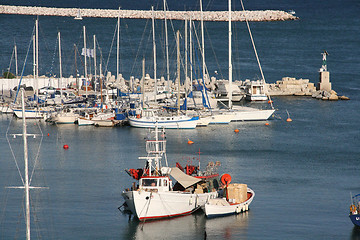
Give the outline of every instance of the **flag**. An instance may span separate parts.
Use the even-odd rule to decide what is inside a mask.
[[[94,50],[89,48],[87,48],[86,51],[86,57],[92,57],[93,59],[94,55]],[[81,55],[85,56],[85,48],[82,48],[82,52]]]

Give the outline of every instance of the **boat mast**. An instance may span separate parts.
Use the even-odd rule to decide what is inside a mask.
[[[38,97],[38,84],[39,68],[39,51],[38,34],[38,27],[39,23],[38,22],[38,17],[36,20],[36,85],[35,89],[36,97]]]
[[[145,84],[145,58],[143,58],[142,63],[142,77],[141,88],[142,94],[141,92],[142,100],[142,108],[144,108],[144,100],[145,88],[144,90]]]
[[[93,35],[93,40],[94,48],[93,46],[94,56],[94,79],[95,81],[94,80],[95,94],[96,92],[96,87],[97,71],[96,55],[96,37],[97,36]]]
[[[23,128],[23,132],[22,137],[23,135],[24,151],[24,161],[25,181],[24,185],[25,195],[26,215],[26,239],[29,240],[31,235],[30,232],[30,199],[29,186],[28,165],[28,157],[27,136],[26,123],[25,110],[24,91],[23,88],[21,91],[22,95],[22,100],[21,98],[22,104],[22,112],[23,116],[22,120]]]
[[[180,33],[178,29],[177,34],[176,42],[177,44],[177,72],[178,88],[177,105],[177,114],[179,117],[180,113],[180,48],[179,43],[180,39]]]
[[[34,98],[36,99],[36,37],[37,36],[33,35],[33,70],[34,86],[35,91],[34,96],[35,94]]]
[[[79,89],[78,76],[77,61],[76,48],[76,44],[74,44],[74,53],[75,69],[76,84],[76,88],[78,92],[79,95]]]
[[[187,39],[188,33],[187,24],[188,22],[186,17],[185,20],[185,55],[185,79],[184,83],[185,87],[185,101],[187,104],[188,87],[188,62],[187,58],[188,44],[188,37]],[[186,108],[185,112],[187,110]]]
[[[232,31],[231,26],[232,28],[231,19],[231,0],[228,0],[228,12],[229,16],[228,25],[228,31],[229,31],[228,35],[229,41],[228,45],[229,49],[228,50],[229,54],[228,58],[229,57],[228,61],[229,61],[228,65],[229,75],[229,91],[228,96],[229,100],[229,104],[228,105],[230,110],[232,107],[232,45],[231,47],[232,41]]]
[[[193,77],[193,73],[192,56],[192,19],[190,15],[189,25],[190,24],[189,41],[190,53],[189,51],[190,59],[190,91],[192,91]]]
[[[18,67],[17,52],[17,47],[16,42],[14,46],[15,61],[15,68],[16,76],[18,76]]]
[[[156,61],[156,49],[155,32],[155,27],[154,12],[154,8],[153,6],[151,7],[152,13],[152,28],[153,46],[153,52],[154,70],[154,100],[156,103],[157,91],[157,77],[156,73],[157,68]]]
[[[119,8],[118,14],[117,29],[117,72],[116,79],[120,78],[119,77],[119,56],[120,40],[120,6]]]
[[[201,28],[202,44],[202,65],[203,81],[203,86],[205,86],[205,60],[204,43],[204,28],[203,19],[203,15],[202,0],[200,0],[200,4],[201,18]]]
[[[58,33],[59,49],[59,72],[60,76],[58,77],[60,77],[58,81],[58,87],[60,87],[60,95],[61,93],[60,99],[62,99],[63,95],[63,89],[62,84],[63,86],[62,80],[63,82],[62,73],[62,62],[61,57],[62,59],[61,50],[61,35],[59,31]],[[62,104],[62,101],[61,102]]]
[[[86,28],[87,27],[83,26],[84,43],[84,55],[85,71],[85,87],[86,91],[85,89],[86,98],[88,97],[87,88],[87,55],[86,40]]]
[[[165,34],[165,39],[166,53],[166,57],[167,73],[167,92],[170,92],[170,82],[169,65],[169,60],[168,43],[168,37],[167,26],[166,9],[166,0],[163,1],[164,5],[164,12]]]

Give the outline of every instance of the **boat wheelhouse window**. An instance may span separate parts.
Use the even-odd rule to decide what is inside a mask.
[[[167,179],[162,180],[164,181],[164,186],[166,187],[168,183],[167,180]]]
[[[169,116],[167,119],[168,120],[170,120]]]
[[[146,186],[144,187],[151,186],[157,186],[157,179],[142,179],[142,186]]]

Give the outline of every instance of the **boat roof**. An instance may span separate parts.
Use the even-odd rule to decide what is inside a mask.
[[[178,168],[176,167],[172,167],[171,170],[170,175],[176,179],[184,188],[187,188],[201,181],[202,181],[202,179],[196,178],[186,174]]]

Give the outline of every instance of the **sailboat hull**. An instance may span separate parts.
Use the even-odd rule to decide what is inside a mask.
[[[190,117],[172,117],[168,119],[166,117],[162,118],[149,118],[145,117],[141,118],[131,117],[129,119],[130,126],[134,127],[149,128],[155,128],[156,124],[161,128],[172,129],[195,129],[198,121],[198,117],[188,118]]]

